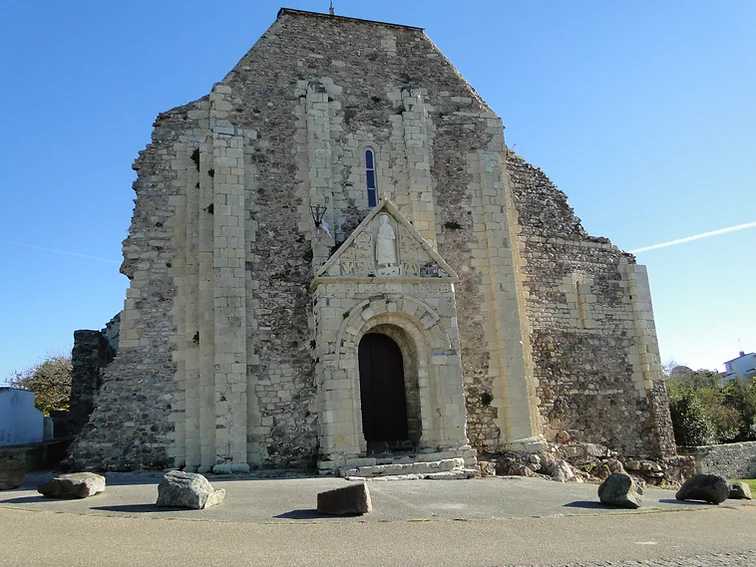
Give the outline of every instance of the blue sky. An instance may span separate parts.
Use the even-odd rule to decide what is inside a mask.
[[[336,12],[343,15],[424,27],[425,31],[504,121],[508,145],[547,174],[566,194],[588,231],[630,250],[756,221],[756,33],[756,2],[750,1],[492,1],[335,1]],[[26,2],[9,0],[0,4],[0,103],[4,109],[0,142],[0,184],[3,196],[0,227],[0,382],[14,369],[24,369],[46,355],[70,350],[74,329],[100,328],[122,308],[127,280],[117,272],[133,206],[131,163],[148,142],[156,114],[205,95],[235,64],[274,20],[281,0],[96,2],[39,0]],[[638,262],[648,265],[662,357],[695,367],[717,367],[739,353],[756,350],[755,250],[756,226],[730,233],[639,253]],[[286,7],[327,12],[328,0],[290,0]]]

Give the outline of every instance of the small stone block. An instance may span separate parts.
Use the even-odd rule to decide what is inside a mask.
[[[80,472],[60,475],[55,477],[42,486],[38,488],[38,492],[48,498],[80,499],[95,495],[105,491],[106,481],[104,476],[89,472]]]
[[[598,493],[601,503],[608,505],[633,509],[639,508],[643,502],[643,488],[637,484],[631,476],[625,473],[617,472],[610,475],[598,488]]]
[[[317,509],[318,513],[330,515],[361,515],[372,511],[372,504],[369,492],[366,484],[361,482],[346,487],[319,493],[317,496]]]
[[[747,483],[743,482],[735,482],[730,485],[729,499],[744,499],[751,500],[752,496],[750,487]]]
[[[496,476],[496,463],[493,461],[486,461],[482,460],[477,462],[477,464],[480,475],[485,477],[490,476]]]
[[[202,509],[220,504],[224,501],[225,489],[214,490],[208,480],[201,474],[172,470],[167,472],[161,480],[158,487],[158,496],[156,505],[160,507],[173,507],[195,509]]]

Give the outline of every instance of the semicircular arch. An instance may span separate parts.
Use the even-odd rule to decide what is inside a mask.
[[[421,337],[430,349],[447,352],[452,350],[452,340],[439,324],[440,318],[434,309],[421,300],[410,296],[392,297],[382,296],[382,297],[364,301],[353,308],[340,327],[337,334],[336,349],[339,354],[344,352],[352,353],[362,335],[370,328],[380,324],[393,324],[408,331],[417,338]],[[389,310],[389,303],[396,306],[394,310]]]

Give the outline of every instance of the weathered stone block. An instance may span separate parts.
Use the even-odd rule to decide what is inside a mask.
[[[174,507],[196,509],[202,509],[220,504],[224,501],[225,493],[224,489],[215,490],[207,479],[201,474],[173,470],[167,472],[161,480],[158,486],[158,496],[156,505],[162,507]]]
[[[714,504],[718,504],[725,501],[731,493],[726,479],[718,475],[696,474],[685,482],[674,497],[679,500],[703,500]]]
[[[492,461],[488,461],[478,460],[477,465],[479,470],[480,476],[496,476],[496,463]]]
[[[601,502],[608,505],[635,509],[641,507],[643,500],[643,488],[637,484],[631,476],[624,473],[613,473],[598,487],[598,495]]]
[[[91,472],[80,472],[60,475],[55,477],[42,486],[38,488],[38,492],[44,496],[50,498],[79,499],[93,496],[105,491],[106,483],[105,477]]]
[[[361,482],[341,488],[317,494],[317,511],[322,514],[335,515],[361,515],[372,511],[372,504],[369,491],[366,483]]]
[[[575,480],[575,473],[571,465],[566,460],[562,460],[554,463],[546,472],[551,476],[553,480],[560,482],[566,482]]]
[[[730,486],[730,490],[728,498],[733,499],[745,499],[750,500],[752,499],[750,486],[744,482],[735,482]]]

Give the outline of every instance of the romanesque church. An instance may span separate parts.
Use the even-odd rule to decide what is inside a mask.
[[[244,472],[257,467],[316,467],[324,473],[377,462],[455,457],[472,467],[478,455],[537,448],[548,442],[582,441],[602,444],[634,457],[675,454],[645,268],[606,239],[588,236],[562,194],[543,173],[506,148],[501,121],[420,28],[282,8],[273,24],[233,69],[205,97],[157,116],[151,142],[134,163],[136,203],[121,270],[131,280],[121,317],[118,354],[105,369],[90,419],[71,449],[71,459],[80,466],[113,469],[175,466],[195,471]]]

